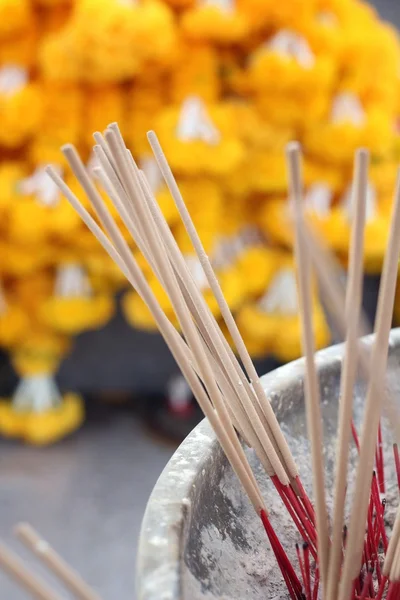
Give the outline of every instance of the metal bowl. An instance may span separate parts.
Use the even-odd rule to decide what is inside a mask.
[[[137,577],[138,600],[269,600],[287,597],[275,560],[259,521],[225,458],[207,422],[203,421],[188,437],[176,452],[160,477],[149,500],[143,521],[139,546]],[[303,482],[312,494],[308,440],[306,434],[303,388],[304,360],[301,359],[278,369],[262,379],[263,386],[283,427],[298,465]],[[321,392],[321,406],[324,424],[325,443],[324,450],[328,504],[332,489],[339,386],[343,346],[339,345],[319,352],[316,356]],[[251,449],[247,451],[271,515],[271,520],[289,555],[294,553],[294,544],[299,538]],[[387,378],[391,396],[398,404],[400,396],[400,328],[391,333]],[[360,421],[365,393],[364,382],[358,381],[355,391],[355,421]],[[363,341],[370,348],[372,335]]]

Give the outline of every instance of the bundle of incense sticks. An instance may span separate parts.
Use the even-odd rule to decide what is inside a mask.
[[[127,148],[116,124],[111,124],[103,134],[94,133],[97,164],[94,170],[95,184],[75,149],[67,144],[62,151],[96,214],[94,219],[51,166],[47,172],[147,305],[200,406],[211,424],[230,463],[260,518],[282,574],[282,585],[291,599],[363,600],[373,598],[393,600],[400,597],[400,509],[391,533],[386,532],[384,491],[385,483],[380,421],[384,406],[390,413],[395,432],[399,433],[399,421],[393,402],[385,396],[384,384],[400,245],[400,184],[395,194],[392,222],[379,297],[374,340],[369,355],[358,339],[365,329],[361,308],[366,192],[368,177],[368,152],[362,149],[357,153],[354,170],[352,231],[347,288],[339,284],[335,261],[308,226],[303,210],[302,194],[301,153],[298,143],[289,144],[287,151],[288,174],[296,242],[296,258],[305,368],[305,399],[308,434],[311,444],[314,504],[305,492],[296,464],[251,360],[155,134],[148,133],[149,143],[183,222],[235,347],[235,352],[231,349],[195,282],[144,176]],[[314,271],[324,293],[336,326],[346,339],[342,370],[333,515],[328,514],[325,492],[325,473],[318,375],[315,363],[312,330],[311,287]],[[240,440],[253,448],[295,525],[302,543],[296,546],[298,562],[293,565],[277,534]],[[126,240],[98,191],[98,182],[104,188],[129,233],[171,301],[179,329],[167,318],[149,285]],[[364,418],[360,440],[352,419],[353,392],[358,364],[368,381]],[[360,453],[350,515],[345,514],[349,450],[352,436]],[[396,446],[394,455],[400,479],[400,461]]]

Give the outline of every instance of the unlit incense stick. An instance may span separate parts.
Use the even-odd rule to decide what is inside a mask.
[[[316,508],[319,564],[321,583],[325,587],[327,578],[329,544],[328,521],[328,515],[326,506],[324,465],[322,449],[323,445],[322,422],[320,403],[319,383],[314,358],[314,342],[312,318],[312,296],[311,263],[310,256],[299,234],[297,232],[295,248],[298,282],[300,313],[302,321],[302,344],[306,362],[305,393],[306,410],[308,433],[311,444],[313,479],[313,484]],[[287,156],[290,194],[295,208],[295,215],[296,233],[301,226],[303,218],[303,199],[299,144],[293,143],[287,147]]]
[[[15,533],[22,543],[34,553],[38,558],[44,562],[47,566],[65,585],[79,600],[101,600],[100,596],[93,590],[71,566],[27,523],[21,523],[16,526]]]
[[[349,270],[346,298],[346,327],[347,333],[344,358],[342,365],[339,404],[338,435],[334,495],[334,505],[332,533],[332,545],[329,557],[329,566],[326,590],[327,600],[333,600],[337,597],[337,593],[342,555],[342,546],[345,502],[347,485],[347,472],[351,435],[352,410],[353,406],[353,391],[356,377],[358,348],[359,325],[361,309],[362,296],[364,235],[366,208],[366,198],[368,182],[368,166],[369,156],[367,151],[359,150],[356,156],[352,195],[352,203],[354,219],[350,247]]]

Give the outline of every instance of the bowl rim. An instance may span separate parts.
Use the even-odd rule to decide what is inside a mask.
[[[138,600],[181,600],[181,566],[180,543],[183,536],[187,513],[188,499],[197,474],[202,463],[206,462],[218,442],[207,420],[203,419],[193,430],[176,450],[159,477],[148,500],[143,519],[139,539],[136,572],[136,588]],[[280,367],[261,377],[261,382],[266,393],[274,406],[274,398],[292,383],[300,377],[304,377],[305,361],[304,357]],[[315,360],[318,370],[343,359],[344,342],[316,352]],[[389,355],[394,348],[400,347],[400,328],[392,329],[389,340]],[[374,336],[370,334],[362,339],[365,344],[370,347]]]

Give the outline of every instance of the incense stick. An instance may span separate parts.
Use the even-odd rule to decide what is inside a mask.
[[[160,169],[172,196],[187,232],[202,266],[211,289],[216,299],[225,323],[233,340],[246,371],[275,438],[284,458],[288,469],[292,477],[298,477],[297,467],[268,400],[266,397],[253,363],[241,336],[206,253],[181,195],[180,191],[157,138],[154,132],[148,132],[148,139]]]
[[[338,584],[342,553],[342,538],[347,480],[347,470],[351,432],[353,397],[353,390],[355,382],[357,365],[359,324],[362,296],[364,231],[366,208],[366,197],[368,181],[368,165],[369,157],[368,152],[361,150],[356,155],[353,190],[352,194],[354,210],[354,220],[350,248],[349,273],[346,297],[346,313],[347,335],[344,358],[342,363],[341,382],[339,401],[338,438],[338,444],[336,464],[332,542],[332,547],[330,551],[328,577],[326,586],[327,600],[334,600],[337,595]]]
[[[47,171],[70,203],[78,212],[85,223],[110,255],[122,269],[131,284],[139,293],[148,306],[171,352],[187,380],[200,406],[209,420],[217,435],[225,452],[254,506],[258,511],[265,506],[250,467],[241,447],[239,448],[236,436],[230,438],[216,414],[188,358],[189,354],[182,340],[161,309],[137,264],[129,248],[108,212],[97,191],[84,177],[86,191],[100,217],[104,221],[109,238],[104,233],[64,182],[57,175],[50,166]],[[83,167],[81,161],[75,162],[75,153],[70,146],[66,150],[72,163],[80,174]],[[115,242],[115,249],[110,241]],[[238,463],[238,453],[240,458]]]
[[[337,269],[333,257],[329,251],[319,242],[317,237],[305,221],[300,234],[311,255],[314,266],[318,276],[320,286],[325,291],[325,298],[329,307],[330,313],[335,326],[344,340],[346,337],[346,305],[345,294],[339,282]],[[390,396],[385,395],[384,402],[384,409],[396,441],[400,444],[400,416],[394,405],[393,401]],[[368,382],[370,371],[370,351],[365,347],[363,343],[358,343],[358,355],[359,363],[364,379]],[[370,333],[365,315],[361,310],[358,336],[364,336]]]
[[[5,545],[0,543],[0,565],[9,576],[13,578],[18,585],[26,590],[31,596],[37,600],[63,600],[60,596],[53,591],[42,579],[37,576],[29,569],[25,565],[21,559]]]
[[[45,563],[48,567],[65,585],[79,600],[101,600],[99,595],[94,591],[70,565],[66,563],[44,539],[27,523],[22,523],[16,526],[15,533],[16,535],[26,547],[30,549],[33,553]]]
[[[141,222],[146,221],[144,236],[154,252],[158,252],[158,263],[154,272],[171,292],[171,283],[174,289],[172,303],[177,310],[177,316],[183,316],[182,307],[187,317],[185,324],[181,323],[183,329],[189,337],[193,334],[187,330],[189,324],[192,332],[194,331],[185,304],[180,297],[177,286],[179,282],[173,280],[171,274],[179,275],[188,292],[188,298],[193,302],[200,321],[205,323],[205,329],[215,330],[210,314],[198,289],[190,275],[184,260],[171,236],[167,234],[168,228],[157,209],[148,185],[140,186],[141,182],[140,174],[135,165],[131,165],[128,172],[128,161],[124,160],[126,166],[119,168],[126,188],[129,189],[129,173],[136,178],[136,185],[130,188],[130,199],[136,210],[142,217]],[[241,386],[232,384],[272,466],[283,484],[288,485],[288,478],[272,443],[250,399],[247,394],[242,382]],[[225,369],[228,368],[228,376],[231,382],[237,381],[237,374],[230,369],[231,356],[226,349],[227,344],[222,342],[220,336],[215,335],[210,338],[216,355]],[[112,146],[113,152],[117,154],[116,163],[118,164],[118,155],[123,143],[121,138],[115,139],[117,134],[113,131],[108,132],[107,139]],[[133,229],[132,234],[139,245],[137,234]],[[150,233],[155,231],[159,234],[151,239]],[[215,400],[215,390],[211,390],[210,394]],[[144,197],[140,198],[140,192],[144,192]],[[204,383],[209,387],[209,380]]]
[[[360,565],[368,505],[369,490],[371,485],[375,446],[377,438],[379,421],[382,408],[388,349],[388,342],[391,326],[400,247],[400,237],[398,233],[400,229],[400,176],[398,176],[393,212],[387,251],[383,267],[382,280],[379,293],[377,315],[375,327],[375,338],[373,344],[371,358],[371,371],[366,401],[366,405],[361,442],[359,463],[357,471],[355,490],[352,505],[350,525],[340,589],[339,600],[347,600],[350,594],[352,582],[355,578]]]
[[[194,304],[196,320],[201,327],[210,345],[222,368],[227,370],[228,379],[237,395],[248,419],[252,426],[269,460],[274,471],[284,485],[288,485],[289,481],[286,473],[264,426],[241,380],[238,386],[237,382],[238,373],[231,361],[231,356],[227,350],[226,345],[216,331],[216,326],[200,292],[189,272],[186,264],[166,224],[158,210],[154,199],[151,194],[148,186],[146,186],[144,192],[152,214],[154,225],[158,225],[158,230],[169,255],[172,259],[175,270],[179,274],[188,294],[188,300]]]
[[[146,210],[147,206],[145,202],[140,202],[140,187],[132,176],[134,171],[130,169],[126,154],[121,153],[121,149],[116,136],[110,131],[107,140],[118,165],[131,202],[133,203],[143,227],[143,232],[158,269],[164,273],[163,277],[167,291],[182,329],[199,367],[203,381],[217,411],[231,437],[235,438],[235,434],[224,402],[210,365],[207,359],[196,328],[192,320],[186,304],[181,295],[177,279],[160,238],[152,224],[150,212]]]
[[[320,407],[319,383],[314,358],[314,348],[312,318],[311,277],[311,261],[307,250],[297,232],[295,247],[295,253],[298,272],[298,285],[300,312],[302,321],[302,344],[306,362],[305,397],[307,425],[311,448],[313,471],[313,484],[316,507],[319,567],[322,587],[326,585],[327,576],[329,535],[328,530],[328,516],[325,495],[325,479],[322,449],[323,445],[322,422]],[[300,229],[303,218],[302,209],[302,188],[300,158],[300,146],[294,143],[287,146],[287,158],[289,178],[289,190],[295,209],[296,232]]]
[[[387,551],[383,568],[383,575],[387,577],[389,576],[391,571],[397,547],[400,541],[400,506],[397,510],[396,517],[392,532],[392,536]]]

